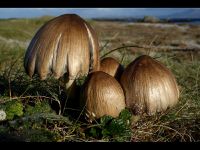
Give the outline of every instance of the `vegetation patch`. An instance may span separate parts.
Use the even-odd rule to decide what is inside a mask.
[[[193,50],[186,44],[183,51],[179,48],[180,44],[189,39],[196,41],[199,38],[195,36],[200,30],[199,26],[188,26],[188,30],[184,30],[185,25],[172,28],[168,28],[154,27],[152,22],[151,27],[143,25],[128,24],[117,22],[100,22],[91,20],[91,24],[97,31],[101,45],[100,56],[111,56],[115,58],[125,67],[137,57],[141,55],[146,54],[158,60],[167,66],[173,73],[177,80],[180,91],[180,96],[178,104],[174,107],[162,113],[158,113],[151,117],[145,115],[135,116],[127,109],[123,110],[117,118],[113,118],[109,116],[104,116],[99,119],[89,123],[83,118],[82,110],[71,107],[69,102],[77,102],[77,98],[73,101],[68,99],[64,89],[59,83],[60,82],[50,76],[44,81],[40,81],[38,76],[34,76],[31,80],[26,74],[23,65],[24,53],[27,47],[14,44],[8,43],[0,38],[0,114],[3,119],[0,120],[0,141],[7,141],[62,142],[77,141],[75,142],[90,141],[127,142],[131,141],[134,142],[149,141],[156,142],[187,141],[191,142],[196,141],[200,141],[200,76],[200,53],[196,46]],[[11,43],[15,41],[25,42],[30,41],[37,29],[50,19],[47,17],[44,18],[0,20],[0,36],[4,39],[12,39]],[[76,81],[80,89],[84,83],[85,77]],[[127,47],[125,46],[138,45],[149,46],[150,48]],[[173,45],[175,38],[181,40],[176,42],[177,44]],[[108,52],[119,47],[120,48],[110,53]],[[150,46],[156,46],[156,50]],[[23,28],[25,23],[27,28]]]

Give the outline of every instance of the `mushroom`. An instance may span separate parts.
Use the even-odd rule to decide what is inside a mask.
[[[115,59],[111,57],[107,57],[103,59],[102,59],[100,63],[100,71],[102,71],[109,74],[110,75],[114,77],[118,80],[119,80],[124,70],[123,66]]]
[[[85,108],[85,112],[90,122],[95,119],[97,119],[105,115],[108,115],[113,117],[117,117],[121,111],[125,108],[125,98],[122,87],[121,86],[117,80],[113,77],[106,73],[101,71],[97,71],[92,73],[87,77],[86,81],[83,86],[83,95],[81,101],[81,106]]]
[[[53,19],[49,21],[40,28],[35,35],[31,41],[27,49],[24,60],[24,66],[27,73],[31,78],[34,74],[38,74],[41,80],[47,79],[48,74],[51,74],[57,79],[64,77],[66,89],[69,89],[73,84],[75,79],[86,75],[90,72],[94,71],[99,70],[100,65],[99,50],[98,38],[95,32],[89,24],[79,16],[75,14],[64,14]]]
[[[151,115],[155,114],[157,112],[161,112],[175,105],[178,101],[179,95],[179,91],[177,83],[175,78],[171,71],[166,67],[158,61],[154,59],[149,56],[143,55],[134,60],[133,62],[129,64],[123,73],[121,77],[120,82],[124,91],[125,95],[126,102],[126,106],[131,109],[136,115],[144,113]]]

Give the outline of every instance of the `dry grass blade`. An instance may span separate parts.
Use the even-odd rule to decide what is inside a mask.
[[[54,100],[55,101],[57,102],[59,106],[59,110],[58,115],[61,115],[61,105],[60,101],[55,93],[54,93],[49,90],[47,91],[50,93]]]
[[[177,51],[191,51],[193,52],[198,51],[196,52],[200,51],[200,49],[194,48],[177,48],[161,47],[157,46],[141,45],[131,45],[127,46],[124,46],[113,49],[101,56],[101,59],[110,54],[111,53],[115,52],[116,51],[120,50],[120,51],[125,48],[130,48],[134,47],[135,48],[148,49],[152,49],[160,51],[164,51],[163,50],[167,52],[167,51],[171,51],[169,52],[174,51],[174,52]]]
[[[100,50],[99,49],[100,52],[104,50],[105,46],[106,48],[107,46],[108,45],[110,41],[106,41],[106,43],[102,46]]]
[[[152,52],[152,46],[151,48],[152,45],[158,37],[158,35],[155,35],[153,39],[151,41],[149,45],[150,47],[147,52],[147,55],[150,55],[151,50]]]
[[[153,127],[160,127],[168,129],[173,131],[180,136],[183,141],[185,142],[187,140],[185,140],[183,135],[181,133],[174,129],[170,127],[163,125],[153,125]]]

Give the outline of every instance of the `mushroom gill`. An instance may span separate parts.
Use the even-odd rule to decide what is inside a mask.
[[[126,105],[127,107],[132,109],[132,111],[136,114],[147,113],[148,115],[152,115],[156,113],[156,112],[160,112],[164,111],[168,108],[174,106],[178,101],[179,95],[179,91],[177,83],[175,78],[171,71],[166,67],[158,61],[154,59],[149,56],[143,55],[134,60],[133,62],[129,64],[123,73],[121,77],[120,82],[123,88],[125,95],[126,101]]]
[[[100,65],[99,50],[98,38],[95,32],[89,24],[79,16],[75,14],[64,14],[53,19],[49,21],[40,28],[35,35],[31,41],[27,49],[24,60],[24,66],[27,73],[31,78],[34,74],[38,74],[41,80],[45,80],[48,74],[52,74],[56,79],[65,76],[66,87],[67,89],[73,84],[75,79],[81,76],[87,75],[90,72],[94,71],[99,70]]]
[[[121,86],[117,80],[113,77],[106,73],[101,71],[90,73],[85,83],[83,86],[83,90],[81,102],[81,106],[86,108],[85,109],[86,115],[90,121],[97,119],[105,115],[108,115],[113,117],[117,117],[121,111],[125,108],[125,99],[122,87]]]

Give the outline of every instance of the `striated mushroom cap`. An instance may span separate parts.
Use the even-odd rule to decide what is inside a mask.
[[[109,115],[113,117],[117,117],[121,111],[125,108],[125,99],[122,87],[121,86],[117,80],[113,77],[106,73],[101,71],[90,73],[84,85],[83,95],[82,100],[82,106],[85,106],[86,114],[86,115],[90,121],[91,120],[97,119],[105,115]]]
[[[66,74],[68,78],[72,80],[72,81],[80,76],[87,75],[91,71],[99,70],[100,65],[99,50],[98,38],[95,32],[89,24],[76,14],[64,14],[53,19],[49,21],[40,28],[35,35],[31,41],[26,52],[24,62],[24,66],[27,73],[31,78],[35,74],[39,74],[40,79],[45,80],[48,74],[53,74],[54,77],[58,79],[59,78]]]
[[[109,74],[110,75],[114,77],[118,80],[119,80],[124,70],[123,66],[116,60],[114,58],[110,57],[105,57],[107,58],[102,59],[100,63],[100,71],[102,71]]]
[[[157,112],[165,111],[168,107],[171,107],[175,105],[178,101],[179,95],[179,91],[177,83],[175,78],[171,71],[162,64],[156,60],[155,60],[149,56],[143,55],[134,60],[133,62],[129,64],[123,73],[120,81],[123,88],[125,94],[126,102],[127,107],[132,109],[132,111],[136,114],[146,113],[149,115],[151,115]]]

